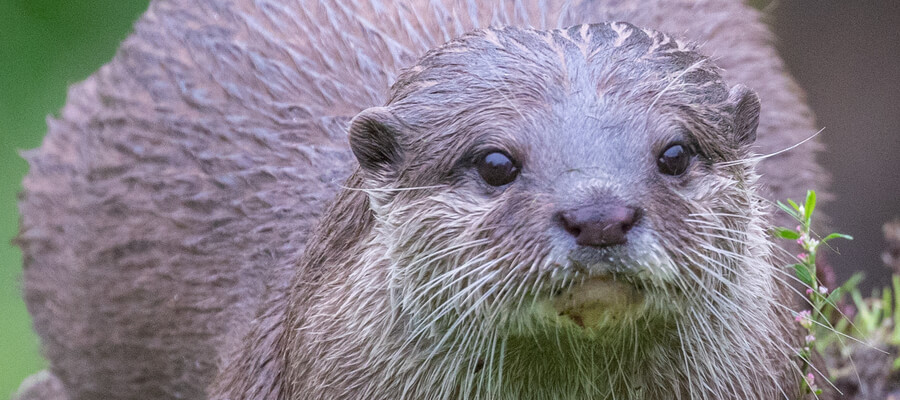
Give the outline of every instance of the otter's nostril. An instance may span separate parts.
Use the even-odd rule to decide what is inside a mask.
[[[581,233],[581,229],[577,225],[572,222],[573,216],[568,214],[567,212],[561,212],[557,214],[557,219],[564,230],[574,237],[578,237]]]
[[[643,209],[639,208],[635,208],[625,207],[631,211],[631,215],[629,217],[622,221],[623,225],[623,229],[626,234],[640,219],[643,215]]]
[[[609,204],[605,205],[592,205],[558,213],[558,218],[563,228],[576,239],[576,243],[583,246],[602,247],[627,243],[626,234],[635,225],[642,215],[642,211],[637,208]]]

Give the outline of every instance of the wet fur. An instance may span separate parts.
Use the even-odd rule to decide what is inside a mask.
[[[25,255],[25,295],[53,373],[66,386],[61,398],[204,398],[209,389],[215,398],[330,398],[369,394],[381,388],[394,395],[432,389],[454,396],[500,387],[499,361],[483,360],[485,382],[466,380],[476,363],[438,353],[424,369],[417,361],[423,353],[398,352],[396,329],[406,326],[390,305],[392,286],[417,277],[389,276],[386,267],[404,255],[383,251],[390,243],[416,233],[398,231],[411,216],[422,217],[418,195],[352,190],[404,177],[391,175],[390,157],[365,169],[385,173],[360,175],[345,138],[351,118],[363,110],[399,99],[388,88],[395,80],[415,82],[414,71],[399,75],[427,51],[474,28],[499,23],[545,28],[619,19],[695,40],[720,68],[725,81],[753,87],[763,103],[754,153],[769,153],[789,146],[813,134],[811,116],[769,42],[769,35],[754,12],[735,2],[587,2],[583,4],[515,3],[504,8],[454,2],[390,6],[380,16],[367,4],[240,2],[223,4],[201,1],[187,7],[174,2],[154,2],[112,62],[72,89],[60,119],[49,119],[50,130],[42,147],[25,155],[31,165],[21,203],[23,228],[19,240]],[[730,272],[748,282],[705,293],[718,296],[724,322],[743,314],[744,327],[713,320],[674,329],[696,354],[707,354],[710,365],[687,365],[659,376],[647,376],[648,399],[660,396],[658,387],[681,387],[680,395],[772,393],[789,373],[783,368],[756,370],[764,361],[735,366],[745,379],[716,378],[722,351],[784,361],[784,347],[775,342],[743,343],[784,329],[776,323],[751,324],[777,314],[779,310],[757,310],[740,302],[760,301],[775,307],[768,281],[753,280],[752,273],[768,271],[761,231],[765,204],[746,188],[757,178],[742,165],[731,169],[719,190],[733,194],[693,202],[709,207],[705,210],[687,208],[708,237],[751,234],[753,249],[709,239],[737,256],[707,250],[703,254],[748,268]],[[770,198],[799,197],[799,191],[816,186],[817,169],[810,152],[792,152],[761,162],[760,193]],[[604,375],[624,394],[631,390],[626,368],[641,370],[656,357],[674,360],[682,356],[655,351],[651,342],[628,341],[629,354],[582,350],[576,336],[562,334],[569,346],[551,366],[615,353],[623,370]],[[523,352],[526,356],[503,367],[522,381],[565,386],[577,394],[588,393],[588,375],[529,369],[521,364],[547,354]],[[506,212],[443,192],[444,198],[477,215]],[[540,251],[512,242],[501,247],[521,250],[500,262],[541,259]],[[528,345],[483,334],[478,349]],[[424,162],[408,164],[419,178],[441,165]],[[458,226],[460,246],[473,239],[472,226]],[[709,335],[716,332],[736,340],[709,347]],[[485,245],[472,242],[473,248],[456,256],[468,260]],[[528,329],[529,322],[500,321],[511,329]],[[740,218],[715,216],[719,210],[740,211]],[[692,379],[701,377],[714,384],[708,392]],[[698,254],[669,254],[673,258],[697,260]],[[706,375],[680,376],[677,371],[706,371]],[[328,203],[328,218],[312,233]],[[698,242],[698,234],[672,239]],[[703,249],[697,243],[670,248]],[[458,379],[447,379],[447,371],[458,371]],[[400,295],[414,305],[416,294]],[[378,226],[374,215],[390,216]],[[452,242],[435,240],[445,248]]]

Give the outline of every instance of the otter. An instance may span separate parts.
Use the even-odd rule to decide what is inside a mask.
[[[51,366],[20,397],[87,398],[501,399],[506,398],[797,398],[798,379],[786,283],[774,265],[767,235],[767,198],[795,197],[822,175],[808,151],[759,159],[813,134],[812,117],[776,54],[756,12],[736,1],[616,1],[483,3],[456,1],[346,3],[322,1],[153,2],[113,61],[70,91],[68,102],[39,149],[25,154],[31,166],[21,200],[25,298]]]

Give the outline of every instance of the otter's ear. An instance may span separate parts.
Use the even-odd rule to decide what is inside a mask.
[[[734,138],[736,145],[740,148],[747,148],[755,142],[760,113],[760,101],[756,93],[743,85],[738,84],[731,89],[729,95],[728,102],[733,105],[734,113]]]
[[[351,149],[358,161],[362,169],[368,177],[378,180],[386,180],[394,176],[402,157],[401,150],[397,138],[400,127],[400,123],[394,115],[385,107],[375,107],[364,110],[351,120],[348,134]]]

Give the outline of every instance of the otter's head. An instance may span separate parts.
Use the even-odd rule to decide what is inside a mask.
[[[758,96],[743,86],[728,87],[711,61],[676,39],[624,23],[608,23],[545,32],[515,28],[488,29],[467,35],[427,54],[394,85],[388,106],[364,110],[351,122],[350,139],[376,220],[374,229],[390,263],[391,295],[398,314],[409,319],[415,332],[459,347],[486,341],[470,339],[500,332],[503,337],[520,337],[554,332],[594,340],[649,336],[669,337],[659,331],[684,329],[699,318],[712,327],[748,296],[771,296],[772,272],[750,261],[766,254],[752,168],[744,161],[755,138],[759,109]]]

